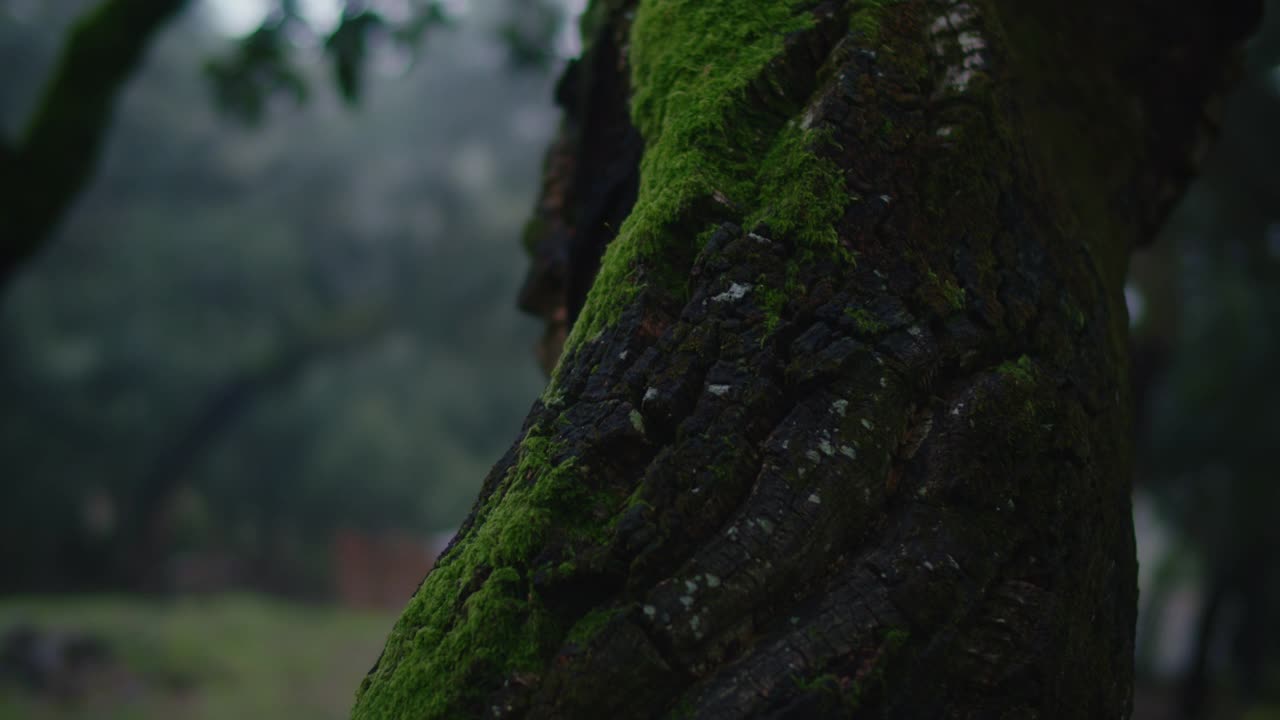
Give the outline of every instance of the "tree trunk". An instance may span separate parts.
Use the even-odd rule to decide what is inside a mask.
[[[1136,580],[1129,493],[1131,416],[1122,289],[1129,248],[1153,233],[1194,168],[1193,153],[1210,127],[1203,107],[1221,90],[1236,48],[1257,19],[1257,3],[934,1],[596,0],[583,23],[590,47],[559,88],[568,119],[549,157],[542,199],[527,239],[536,259],[521,302],[550,318],[548,358],[567,324],[573,324],[548,389],[531,410],[520,439],[492,471],[458,537],[413,598],[357,697],[354,717],[584,717],[1126,717],[1130,711]],[[573,288],[595,278],[579,312]]]

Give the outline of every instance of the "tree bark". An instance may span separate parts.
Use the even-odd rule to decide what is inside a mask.
[[[1131,417],[1122,290],[1129,249],[1155,231],[1191,173],[1237,49],[1260,13],[1256,2],[1130,2],[899,1],[596,0],[583,23],[590,47],[560,88],[568,119],[549,157],[542,199],[526,239],[535,261],[521,301],[553,323],[546,355],[560,358],[518,441],[490,473],[469,519],[409,604],[359,693],[353,717],[714,718],[769,717],[1127,717],[1131,708],[1136,579],[1129,495]],[[595,279],[579,312],[572,287],[583,276]],[[633,128],[644,145],[635,162],[623,141]]]

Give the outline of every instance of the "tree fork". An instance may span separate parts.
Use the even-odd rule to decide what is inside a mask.
[[[353,717],[1101,717],[1128,716],[1131,706],[1136,577],[1129,500],[1130,412],[1122,289],[1128,250],[1155,230],[1195,167],[1195,152],[1213,124],[1204,110],[1222,90],[1239,45],[1258,19],[1258,3],[899,1],[596,0],[586,22],[593,82],[580,85],[550,159],[541,202],[527,239],[535,258],[525,304],[564,327],[574,315],[568,274],[596,274],[546,392],[531,410],[520,439],[490,473],[459,535],[411,601],[358,695]],[[600,137],[626,137],[632,125],[644,143],[636,168],[610,154]]]

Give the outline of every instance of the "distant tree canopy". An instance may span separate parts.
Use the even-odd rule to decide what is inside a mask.
[[[65,38],[57,64],[44,87],[38,104],[16,137],[0,139],[0,293],[18,267],[44,243],[92,175],[119,96],[141,64],[158,31],[192,3],[188,0],[103,0],[83,12]],[[299,46],[312,42],[321,48],[331,64],[333,80],[343,100],[355,104],[363,93],[365,64],[378,45],[390,45],[415,55],[427,28],[449,22],[440,0],[414,0],[400,16],[393,17],[361,0],[343,0],[339,21],[331,30],[317,31],[296,0],[278,0],[258,28],[241,39],[230,54],[209,59],[204,69],[218,107],[245,123],[260,123],[273,97],[286,95],[299,102],[307,98],[311,81],[295,60]],[[548,0],[518,3],[516,11],[496,29],[506,44],[513,63],[545,67],[552,56],[551,43],[562,22],[561,4]]]
[[[512,308],[524,261],[513,245],[535,189],[541,148],[555,123],[548,72],[501,73],[507,12],[498,7],[475,11],[421,48],[422,63],[393,77],[371,62],[359,113],[347,112],[334,94],[314,93],[305,107],[275,106],[271,120],[248,132],[220,117],[200,73],[209,58],[225,57],[229,43],[192,12],[160,33],[120,101],[96,171],[45,247],[13,278],[0,309],[0,464],[15,481],[0,483],[0,555],[5,589],[57,586],[87,580],[79,571],[108,568],[99,554],[130,533],[148,483],[167,489],[162,500],[178,509],[172,541],[187,550],[218,549],[249,558],[311,553],[339,526],[445,531],[459,521],[479,481],[542,382],[528,350],[537,331]],[[27,20],[0,22],[0,56],[8,67],[38,68],[52,61],[64,33],[58,6],[41,4]],[[0,85],[0,117],[9,128],[21,123],[38,92],[27,77]],[[314,51],[295,60],[307,84],[323,88],[332,69]]]

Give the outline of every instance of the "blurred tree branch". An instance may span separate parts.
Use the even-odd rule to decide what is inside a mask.
[[[175,432],[173,440],[163,447],[137,486],[127,510],[130,514],[120,548],[122,570],[140,587],[157,587],[164,579],[159,576],[169,545],[166,519],[174,497],[191,470],[231,430],[273,391],[285,386],[322,360],[334,355],[368,346],[384,336],[393,324],[388,308],[362,305],[326,313],[322,321],[303,321],[297,337],[234,374],[209,392],[189,422]]]
[[[17,267],[40,248],[92,174],[119,92],[139,66],[144,53],[156,32],[186,5],[186,0],[107,0],[83,15],[71,29],[52,76],[24,130],[12,148],[5,148],[0,173],[0,289],[4,289]]]

